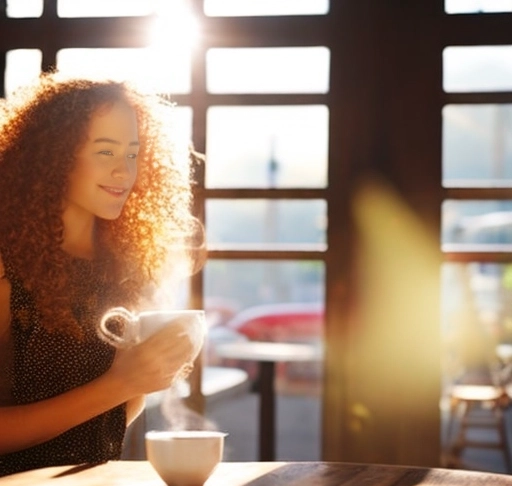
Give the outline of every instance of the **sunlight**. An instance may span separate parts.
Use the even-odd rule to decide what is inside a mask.
[[[282,47],[260,48],[256,47],[246,48],[241,47],[231,48],[210,48],[207,54],[207,81],[208,91],[214,93],[327,93],[329,89],[329,78],[330,52],[328,48],[320,46],[313,47]]]
[[[190,2],[183,0],[160,0],[156,10],[157,15],[154,20],[149,36],[149,44],[147,49],[148,61],[152,70],[158,77],[160,69],[175,71],[178,66],[188,74],[191,70],[192,55],[199,38],[199,26],[190,9]],[[187,91],[191,90],[189,85]]]
[[[190,12],[190,0],[154,0],[146,2],[143,10],[139,0],[130,0],[122,3],[117,0],[92,0],[88,2],[77,2],[73,0],[59,0],[58,5],[58,14],[62,17],[100,17],[142,15],[152,15],[154,20],[147,37],[145,47],[117,48],[65,48],[58,51],[56,58],[57,69],[66,75],[96,79],[106,77],[119,81],[129,80],[145,91],[155,91],[169,93],[188,93],[191,89],[191,75],[192,53],[199,37],[198,23]],[[7,52],[7,65],[5,73],[5,92],[7,96],[19,86],[31,81],[41,72],[41,52],[37,50],[27,50],[17,49]],[[13,0],[8,3],[10,16],[29,17],[42,13],[34,11],[38,4],[37,0],[25,1]]]
[[[8,0],[6,7],[6,13],[8,17],[15,18],[36,17],[40,17],[43,12],[43,0],[31,0],[19,1]]]
[[[204,13],[209,16],[249,16],[272,15],[311,15],[326,14],[329,10],[329,0],[204,0]]]
[[[498,12],[508,12],[512,11],[512,0],[445,0],[445,11],[450,14],[463,13],[473,13],[477,12],[481,13]]]
[[[155,11],[157,15],[150,34],[150,46],[158,48],[173,46],[175,47],[180,46],[181,48],[190,49],[197,43],[199,36],[199,28],[198,23],[191,10],[189,1],[183,0],[160,0],[157,5]]]
[[[57,13],[59,17],[102,17],[125,16],[142,16],[151,14],[154,10],[154,0],[147,0],[143,2],[139,0],[90,0],[79,2],[75,0],[57,0]]]

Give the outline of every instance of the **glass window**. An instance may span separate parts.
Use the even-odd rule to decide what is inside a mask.
[[[237,187],[267,188],[274,187],[325,187],[327,182],[328,120],[328,108],[322,105],[309,106],[254,106],[210,107],[207,114],[207,147],[206,186],[211,187],[220,187],[224,188]]]
[[[512,265],[493,263],[472,262],[468,263],[443,263],[441,275],[442,295],[442,340],[444,348],[443,360],[444,377],[451,383],[458,378],[469,368],[486,366],[491,362],[496,361],[498,350],[497,346],[503,343],[512,343]]]
[[[475,92],[512,91],[512,46],[454,46],[445,48],[443,52],[443,87],[446,92]]]
[[[207,16],[254,16],[297,15],[305,15],[326,14],[329,10],[329,0],[204,0],[204,11]]]
[[[34,18],[41,17],[43,10],[43,0],[7,0],[7,6],[6,11],[7,17],[18,18]]]
[[[324,284],[325,272],[324,263],[320,261],[265,261],[209,260],[204,270],[205,311],[209,327],[204,356],[207,366],[240,368],[247,372],[250,386],[255,386],[258,375],[257,364],[250,361],[226,359],[215,352],[219,344],[251,340],[306,343],[322,347],[324,331]],[[278,409],[287,405],[282,402],[288,397],[298,404],[306,405],[304,411],[307,421],[288,423],[285,415],[278,419],[279,430],[276,435],[279,455],[297,453],[284,450],[283,439],[293,430],[295,434],[308,435],[306,457],[319,459],[321,447],[321,396],[323,364],[319,361],[300,363],[278,363],[275,372],[276,404]],[[253,409],[250,394],[240,399],[232,398],[223,402],[222,409],[228,408],[243,419],[243,424],[234,427],[233,432],[242,434],[237,440],[243,443],[257,444],[257,429],[250,424],[257,425],[257,409]],[[207,404],[206,416],[211,419],[222,429],[233,428],[233,415],[217,413],[216,408]],[[251,449],[231,452],[232,460],[252,460]],[[247,409],[253,410],[250,416]]]
[[[15,89],[36,79],[41,74],[42,54],[41,50],[36,49],[17,49],[6,52],[6,67],[4,76],[5,88],[5,95],[9,96]]]
[[[262,250],[262,244],[286,244],[286,249],[295,244],[321,244],[325,246],[326,238],[326,202],[322,200],[254,200],[227,200],[213,199],[206,202],[207,237],[208,244],[215,247],[219,244],[253,244]]]
[[[57,65],[59,70],[69,75],[91,77],[109,77],[116,80],[129,80],[138,84],[143,88],[165,93],[186,93],[191,90],[190,71],[191,59],[187,52],[175,53],[171,50],[166,51],[165,62],[162,62],[162,53],[161,49],[145,48],[72,48],[60,50],[57,54]]]
[[[477,13],[500,12],[512,12],[512,0],[445,0],[445,11],[450,14],[465,13]]]
[[[151,14],[154,10],[157,2],[154,0],[147,0],[143,1],[137,0],[89,0],[85,1],[69,0],[58,0],[57,5],[57,12],[60,17],[99,17],[122,16],[142,16]]]
[[[289,342],[307,342],[321,346],[323,337],[324,317],[323,309],[325,268],[322,261],[209,260],[204,268],[204,294],[206,315],[211,329],[208,336],[208,360],[210,364],[219,364],[219,357],[215,355],[215,345],[226,341],[251,339],[266,341]],[[319,384],[319,375],[314,375],[315,389]],[[258,323],[263,325],[254,327]]]
[[[446,200],[442,206],[442,250],[447,251],[488,251],[511,250],[512,240],[512,200]]]
[[[443,143],[442,152],[443,186],[448,187],[512,187],[512,104],[475,104],[473,105],[446,105],[443,110]]]
[[[327,93],[329,88],[329,72],[330,50],[324,47],[296,47],[292,48],[214,48],[207,51],[207,90],[212,93]]]
[[[235,313],[245,308],[263,304],[303,302],[316,303],[324,302],[324,278],[325,274],[324,263],[320,261],[308,261],[218,260],[208,260],[204,270],[204,286],[206,303],[225,302],[230,302]]]

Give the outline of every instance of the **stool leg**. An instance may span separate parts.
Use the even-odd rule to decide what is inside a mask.
[[[456,437],[453,443],[452,449],[455,457],[459,460],[463,449],[466,447],[466,434],[468,425],[467,420],[473,406],[473,402],[461,401],[459,407],[463,410],[459,417],[459,429]]]
[[[498,425],[500,440],[502,447],[506,469],[508,473],[512,473],[512,465],[510,452],[510,448],[507,435],[505,419],[503,410],[501,407],[497,407],[496,411],[498,415]]]
[[[462,418],[467,414],[467,404],[465,401],[461,401],[456,398],[452,398],[450,404],[449,420],[447,425],[446,446],[447,453],[446,462],[446,467],[456,467],[460,462],[460,455],[462,448],[460,447],[461,435],[464,432],[462,426]],[[457,421],[459,429],[457,434],[455,434],[455,427]]]
[[[458,400],[452,398],[450,401],[449,413],[447,426],[446,437],[446,443],[448,448],[450,447],[454,428],[455,418],[458,408]]]

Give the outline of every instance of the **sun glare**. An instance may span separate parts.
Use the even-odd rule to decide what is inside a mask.
[[[169,1],[161,0],[158,5],[155,18],[149,34],[147,53],[149,57],[148,60],[152,67],[152,71],[157,77],[160,69],[166,70],[170,67],[185,66],[190,70],[193,51],[199,39],[199,26],[189,7],[189,2],[182,0],[175,0]]]
[[[163,47],[167,49],[170,47],[179,47],[183,49],[192,49],[197,42],[199,37],[199,29],[197,20],[194,16],[190,8],[190,2],[183,0],[160,0],[157,5],[156,10],[156,18],[150,34],[150,46],[159,49]]]
[[[56,59],[57,69],[66,75],[92,78],[105,77],[117,80],[129,80],[144,90],[174,93],[188,93],[191,88],[191,67],[193,50],[199,38],[199,25],[190,9],[190,0],[153,0],[146,3],[145,10],[141,11],[140,1],[130,0],[122,3],[117,0],[91,0],[91,2],[77,2],[73,0],[60,0],[59,5],[59,15],[63,17],[108,17],[118,15],[150,15],[153,21],[145,41],[145,46],[126,48],[66,48],[59,51]],[[5,75],[5,86],[7,95],[19,86],[28,83],[39,74],[41,67],[41,51],[34,49],[27,50],[15,49],[7,53],[7,67]],[[17,1],[12,0],[10,13],[20,17],[35,15],[33,2]]]

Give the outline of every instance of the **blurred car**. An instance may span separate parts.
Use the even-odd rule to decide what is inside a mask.
[[[230,340],[240,340],[247,339],[255,341],[264,341],[294,343],[307,343],[323,348],[324,324],[324,308],[323,303],[313,303],[281,303],[260,305],[247,308],[237,313],[224,324],[224,337]],[[320,383],[322,374],[322,363],[314,362],[297,362],[295,363],[277,363],[276,368],[276,378],[278,390],[290,392],[317,389]],[[249,374],[250,379],[255,380],[257,375],[257,369],[255,363],[239,360],[215,358],[217,362],[229,366],[234,366],[245,369]],[[215,355],[214,347],[216,343],[212,343],[212,354]],[[218,331],[218,338],[223,334]],[[216,339],[217,342],[223,341]]]
[[[246,336],[251,340],[285,342],[316,342],[322,339],[323,335],[324,307],[322,303],[278,303],[254,306],[244,309],[225,322],[225,327],[238,332]]]

